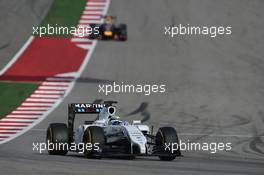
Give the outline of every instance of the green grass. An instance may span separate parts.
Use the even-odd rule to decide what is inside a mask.
[[[82,12],[86,4],[87,0],[54,0],[54,1],[48,13],[42,22],[40,26],[48,26],[48,24],[51,26],[55,26],[68,27],[68,28],[72,27],[76,27],[79,21],[82,14]]]
[[[12,111],[22,103],[38,86],[37,84],[27,83],[1,82],[0,83],[0,118],[1,118],[8,114]]]

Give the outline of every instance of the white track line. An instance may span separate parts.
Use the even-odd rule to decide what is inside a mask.
[[[12,130],[6,129],[8,130],[0,130],[1,135],[3,132],[12,132],[16,133],[22,130]]]
[[[36,119],[40,117],[38,116],[28,116],[20,117],[23,115],[16,115],[18,116],[11,115],[7,117],[4,118],[11,119],[32,119],[36,120]]]
[[[92,16],[88,15],[84,15],[80,18],[82,19],[93,20],[100,20],[101,18],[101,16]]]
[[[65,85],[67,86],[71,83],[67,82],[44,82],[40,85],[51,85],[56,86]]]
[[[96,14],[101,15],[103,13],[99,11],[91,11],[87,10],[83,12],[83,14],[87,15],[91,14],[94,15]]]
[[[37,90],[33,93],[36,94],[55,94],[59,95],[57,94],[61,95],[65,93],[65,91],[64,90],[58,91],[60,90],[54,90],[50,91],[46,90],[47,91],[43,90]]]
[[[60,95],[41,95],[37,94],[33,94],[29,97],[39,97],[44,98],[42,97],[46,98],[44,97],[49,98],[59,98],[62,96]]]
[[[24,128],[22,126],[21,128],[15,127],[1,127],[1,130],[0,131],[20,131]]]
[[[76,45],[84,49],[91,49],[93,47],[91,45],[85,44],[78,44]]]
[[[39,89],[44,90],[50,89],[59,90],[65,90],[69,87],[65,87],[53,86],[39,86],[38,90]]]
[[[34,105],[38,107],[30,106],[24,106],[22,105],[18,107],[17,110],[30,110],[30,109],[34,110],[39,109],[37,110],[42,109],[49,109],[49,106],[40,106]]]
[[[14,111],[10,114],[42,114],[46,111]]]
[[[7,129],[12,130],[20,130],[24,129],[24,127],[10,126],[1,126],[1,129],[5,130],[3,129],[9,130]]]
[[[61,84],[62,85],[57,84],[59,85],[55,85],[49,84],[51,85],[46,85],[40,84],[41,88],[42,86],[49,87],[55,87],[53,88],[60,87],[65,87],[69,86],[69,84],[65,85]]]
[[[80,25],[90,25],[92,23],[80,23]],[[101,23],[99,22],[94,23],[92,24],[97,24],[97,25]],[[78,37],[77,35],[76,37]]]
[[[58,100],[59,99],[45,99],[31,98],[27,98],[26,101],[37,102],[54,102]]]
[[[85,10],[94,10],[103,11],[104,10],[103,7],[95,7],[91,6],[87,6],[86,5]]]
[[[92,44],[93,40],[91,40],[87,38],[72,38],[72,41],[75,42],[84,42],[82,43],[87,42],[88,42]]]
[[[100,20],[80,20],[80,23],[85,24],[99,23],[100,23]]]
[[[11,126],[9,125],[16,126],[21,126],[24,125],[22,126],[27,125],[31,124],[29,123],[21,123],[17,122],[19,123],[13,122],[15,123],[0,123],[0,127],[3,127],[1,125]]]
[[[5,118],[0,121],[7,121],[20,122],[32,122],[36,120],[34,119],[21,119],[23,118],[19,119]]]
[[[6,136],[11,136],[13,134],[0,134],[0,138],[2,138]]]
[[[85,17],[94,18],[100,18],[100,20],[102,15],[99,13],[97,14],[91,13],[87,14],[84,14],[80,17],[83,18],[87,18]]]
[[[9,118],[15,117],[17,117],[20,118],[18,117],[25,118],[23,117],[32,118],[40,117],[37,115],[26,115],[28,114],[14,115],[10,114],[5,117],[11,117]]]
[[[105,2],[87,2],[87,4],[86,2],[87,6],[92,5],[105,5]]]
[[[53,104],[45,103],[33,103],[29,102],[26,102],[22,103],[22,106],[46,106],[51,107],[52,105]]]

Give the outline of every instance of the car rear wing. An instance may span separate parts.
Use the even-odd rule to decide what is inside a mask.
[[[100,113],[101,109],[105,106],[105,104],[101,104],[85,103],[73,103],[71,104],[70,105],[70,110],[76,114],[90,114],[88,113],[93,114]]]

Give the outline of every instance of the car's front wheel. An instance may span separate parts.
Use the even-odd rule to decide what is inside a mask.
[[[85,157],[90,158],[101,158],[102,153],[104,145],[105,145],[105,141],[104,132],[103,128],[96,126],[89,126],[85,131],[83,137],[84,149],[84,153]]]
[[[53,123],[51,124],[50,124],[47,130],[46,139],[48,153],[52,155],[66,155],[68,151],[68,129],[66,124],[62,123]]]
[[[176,150],[172,151],[171,149],[166,149],[169,147],[173,144],[178,144],[178,148],[179,146],[178,136],[177,133],[175,129],[171,127],[160,127],[156,135],[156,144],[160,149],[160,153],[163,154],[159,156],[160,160],[167,161],[171,161],[175,159],[176,157],[181,155],[180,149],[179,148]]]

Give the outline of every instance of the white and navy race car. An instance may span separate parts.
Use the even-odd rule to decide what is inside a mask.
[[[63,123],[54,123],[50,124],[47,130],[47,142],[58,146],[54,146],[48,150],[49,154],[60,155],[66,155],[68,151],[75,151],[80,152],[81,148],[86,158],[116,157],[128,158],[132,159],[138,156],[157,156],[162,160],[174,160],[177,156],[181,156],[180,148],[175,150],[167,149],[171,145],[178,144],[178,137],[175,129],[171,127],[161,127],[154,136],[147,125],[143,125],[140,121],[133,121],[131,124],[126,121],[120,120],[118,116],[115,116],[116,108],[113,104],[118,103],[114,101],[106,101],[102,104],[78,103],[69,104],[68,111],[68,126]],[[74,126],[75,115],[77,114],[97,114],[96,120],[90,121],[86,121],[75,129]],[[82,147],[70,146],[64,146],[67,145],[82,145]]]

